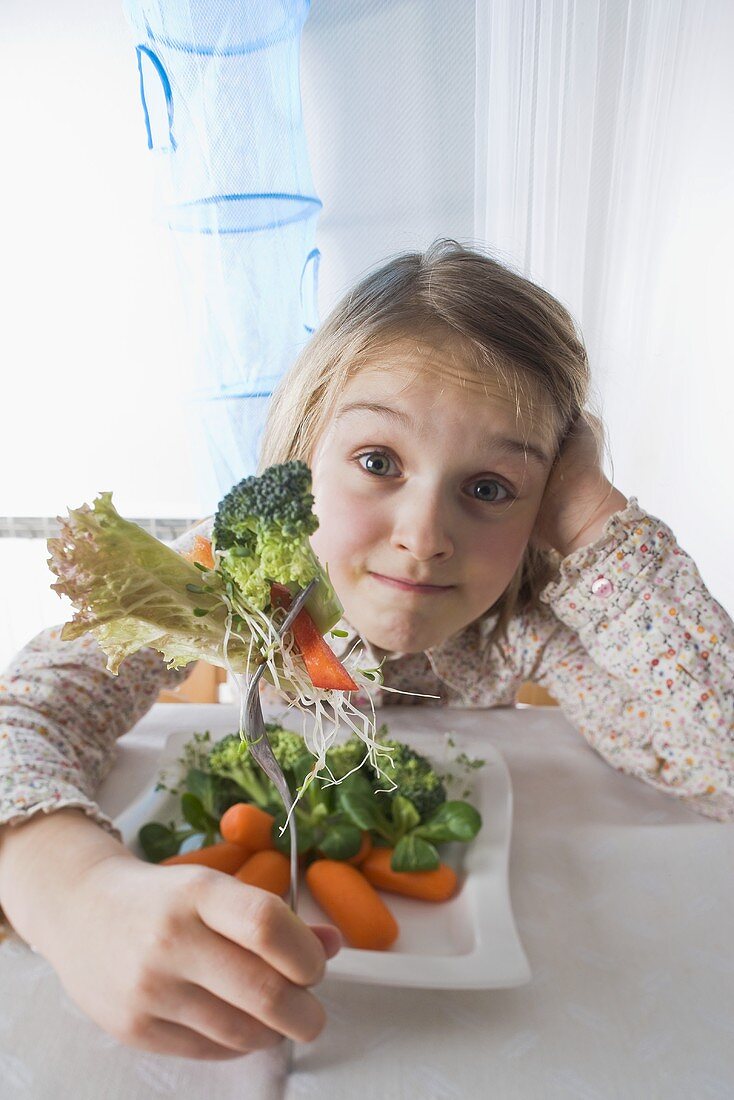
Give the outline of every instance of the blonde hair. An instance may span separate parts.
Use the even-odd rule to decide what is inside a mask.
[[[459,345],[464,374],[475,381],[498,380],[513,390],[518,413],[522,407],[533,419],[539,407],[554,424],[558,446],[584,409],[589,389],[589,368],[585,346],[568,311],[547,292],[489,256],[451,240],[438,240],[424,252],[401,253],[367,275],[340,301],[288,371],[273,395],[260,451],[260,469],[297,458],[309,462],[343,388],[370,355],[405,336],[426,336]],[[490,612],[499,614],[491,639],[497,641],[504,635],[508,622],[517,612],[538,605],[540,591],[557,572],[558,555],[529,545],[512,581]]]

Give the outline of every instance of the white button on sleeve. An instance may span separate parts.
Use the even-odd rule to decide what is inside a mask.
[[[613,592],[613,585],[605,576],[598,576],[591,585],[591,591],[593,595],[600,597],[607,597]]]

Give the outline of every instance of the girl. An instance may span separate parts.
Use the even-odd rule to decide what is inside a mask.
[[[592,747],[610,764],[715,819],[734,820],[732,725],[734,714],[734,627],[666,526],[616,490],[603,474],[596,423],[585,413],[590,376],[584,347],[567,312],[550,295],[492,260],[453,242],[440,242],[424,254],[401,255],[361,281],[316,334],[275,395],[262,453],[262,466],[300,457],[311,465],[319,527],[312,541],[345,607],[346,650],[360,639],[369,664],[382,662],[385,686],[436,696],[440,705],[483,706],[511,704],[522,681],[545,684]],[[103,656],[89,637],[65,644],[49,629],[27,644],[0,683],[0,900],[17,930],[54,964],[69,994],[98,1023],[126,1044],[196,1058],[228,1058],[275,1043],[284,1035],[308,1042],[323,1028],[324,1012],[310,989],[339,945],[334,929],[305,926],[279,899],[204,868],[148,866],[127,853],[94,800],[95,789],[112,764],[115,742],[181,674],[166,671],[156,653],[144,650],[126,660],[117,679],[105,673]],[[389,703],[416,699],[389,694]]]

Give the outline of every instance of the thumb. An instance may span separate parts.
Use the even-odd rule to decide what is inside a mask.
[[[309,925],[311,929],[323,945],[327,959],[334,957],[342,946],[343,941],[340,933],[337,928],[329,925]]]

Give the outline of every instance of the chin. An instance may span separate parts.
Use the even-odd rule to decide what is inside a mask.
[[[387,630],[383,629],[367,630],[364,633],[372,645],[389,652],[397,652],[409,654],[420,653],[441,643],[448,635],[434,631],[417,631]]]

